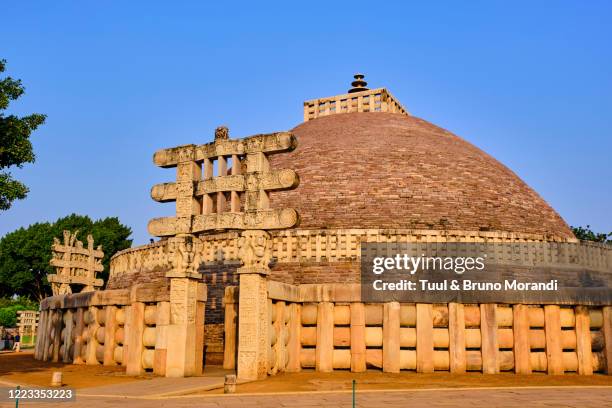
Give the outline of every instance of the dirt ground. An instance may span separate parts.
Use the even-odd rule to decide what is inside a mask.
[[[332,373],[316,373],[312,370],[307,370],[297,373],[276,375],[265,380],[238,385],[236,393],[264,393],[318,391],[334,391],[351,390],[353,378],[358,390],[440,388],[551,386],[612,386],[612,376],[601,375],[583,376],[568,374],[561,376],[550,376],[545,374],[517,375],[510,373],[495,375],[484,375],[480,373],[471,373],[456,375],[448,373],[420,374],[405,372],[397,374],[383,373],[377,370],[370,370],[364,373],[353,373],[346,371],[336,371]],[[64,384],[75,389],[140,381],[154,378],[150,375],[136,377],[126,376],[122,367],[91,366],[43,362],[33,359],[33,351],[29,350],[21,353],[0,353],[0,381],[41,386],[49,386],[53,371],[62,371]],[[203,375],[214,375],[222,377],[226,372],[218,367],[209,367]],[[201,394],[221,394],[224,390],[212,390]]]
[[[49,386],[53,371],[59,371],[63,372],[63,381],[65,385],[76,389],[96,386],[130,382],[142,380],[147,377],[129,377],[124,374],[124,369],[120,367],[93,366],[43,362],[33,359],[33,350],[29,350],[19,353],[0,353],[0,380],[18,384],[44,386]]]
[[[612,386],[612,376],[603,375],[581,376],[574,374],[568,374],[561,376],[551,376],[544,374],[518,375],[511,373],[504,373],[496,375],[484,375],[480,373],[468,373],[460,375],[447,373],[421,374],[410,372],[395,374],[385,373],[375,370],[370,370],[364,373],[353,373],[346,371],[336,371],[332,373],[316,373],[312,370],[297,373],[276,375],[265,380],[243,384],[237,386],[237,393],[254,393],[263,392],[267,393],[305,391],[333,391],[350,390],[352,386],[352,379],[356,380],[356,390],[410,389],[429,388],[452,388],[550,386]],[[223,391],[214,390],[206,393],[220,393]]]

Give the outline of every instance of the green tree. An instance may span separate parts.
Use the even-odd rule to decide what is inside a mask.
[[[92,234],[95,246],[101,245],[105,255],[103,259],[104,271],[98,276],[107,281],[110,265],[110,259],[116,252],[131,247],[132,240],[128,239],[131,234],[131,228],[121,224],[117,217],[110,217],[94,221],[88,217],[75,214],[71,214],[52,223],[38,223],[31,225],[27,228],[21,228],[6,235],[0,241],[0,296],[22,295],[34,299],[40,300],[51,294],[50,287],[46,278],[47,274],[55,272],[49,264],[51,257],[51,247],[54,237],[62,239],[63,230],[79,230],[78,239],[86,243],[87,234]]]
[[[17,323],[17,312],[21,310],[38,310],[39,306],[38,303],[33,302],[29,299],[24,297],[19,297],[15,299],[4,298],[0,298],[0,326],[9,327],[15,327]]]
[[[586,241],[590,241],[608,243],[612,243],[612,232],[608,233],[598,233],[594,232],[590,229],[590,225],[586,225],[586,227],[578,226],[580,227],[571,227],[574,234],[578,239]]]
[[[12,166],[20,168],[26,163],[33,163],[36,158],[29,138],[32,132],[45,121],[46,116],[41,114],[33,114],[22,117],[11,115],[5,116],[4,111],[8,108],[10,101],[18,99],[25,92],[20,80],[16,80],[8,76],[0,80],[0,210],[8,210],[14,200],[25,198],[29,190],[23,183],[13,179],[10,173],[4,170]],[[6,60],[0,60],[0,74],[5,71]]]

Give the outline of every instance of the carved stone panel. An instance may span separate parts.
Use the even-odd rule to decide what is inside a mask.
[[[91,235],[87,235],[87,248],[83,247],[83,243],[77,239],[78,230],[73,233],[66,230],[63,233],[64,243],[55,237],[52,247],[52,258],[50,261],[50,265],[56,268],[56,273],[48,275],[47,278],[51,284],[53,295],[67,294],[72,292],[72,285],[82,285],[82,292],[86,292],[93,291],[103,285],[102,279],[96,279],[96,273],[103,271],[102,259],[104,256],[101,246],[94,250],[94,241]]]

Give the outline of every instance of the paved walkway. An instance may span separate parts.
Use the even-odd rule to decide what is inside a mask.
[[[446,407],[571,407],[580,408],[612,406],[612,387],[534,387],[529,388],[463,389],[409,390],[379,391],[363,391],[357,395],[357,407],[370,408],[382,407],[386,408],[423,407],[427,408]],[[77,401],[59,404],[35,403],[20,403],[20,407],[33,406],[41,408],[54,407],[128,407],[133,408],[160,407],[239,408],[259,408],[282,407],[307,408],[331,407],[348,408],[352,407],[352,397],[350,393],[327,392],[315,392],[311,393],[287,393],[272,395],[252,395],[184,396],[157,398],[127,397],[88,397],[77,392]]]
[[[77,395],[85,397],[112,397],[141,398],[145,396],[148,398],[158,398],[181,395],[221,388],[224,386],[224,377],[194,377],[182,378],[178,382],[176,378],[155,377],[151,379],[122,384],[118,384],[87,388],[77,390]]]

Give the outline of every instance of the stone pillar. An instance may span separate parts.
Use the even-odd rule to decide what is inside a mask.
[[[300,372],[301,370],[300,356],[301,352],[301,305],[293,302],[289,307],[289,312],[290,316],[289,323],[289,341],[287,346],[288,348],[288,360],[286,370],[288,372]]]
[[[319,302],[317,309],[316,345],[315,358],[315,363],[316,371],[321,372],[333,372],[333,358],[334,346],[333,342],[334,320],[334,304],[330,302]]]
[[[37,329],[36,340],[35,353],[34,355],[36,360],[42,360],[43,352],[44,341],[42,340],[48,335],[45,331],[46,327],[48,312],[47,310],[41,310],[40,314],[40,318]]]
[[[126,367],[126,375],[141,375],[145,372],[142,363],[143,340],[144,324],[144,312],[145,306],[143,302],[138,302],[131,298],[131,303],[124,328],[125,332],[125,337],[123,353],[123,361]],[[134,288],[131,292],[134,293]]]
[[[196,238],[190,235],[180,235],[170,239],[170,243],[173,253],[173,268],[166,275],[170,282],[169,323],[166,330],[167,344],[165,370],[165,377],[180,377],[201,375],[203,364],[204,334],[204,318],[206,295],[206,285],[201,282],[201,277],[197,270],[199,265],[196,246],[199,242]]]
[[[400,304],[397,302],[388,302],[384,304],[383,325],[383,372],[400,373]]]
[[[238,308],[234,298],[234,294],[236,287],[225,287],[224,306],[225,306],[224,327],[225,336],[224,351],[224,361],[223,365],[224,369],[236,370],[236,353],[237,323],[238,316],[237,312]]]
[[[157,305],[156,330],[156,339],[154,355],[154,361],[153,370],[156,375],[165,376],[166,374],[167,351],[168,347],[168,327],[170,323],[170,302],[159,302]]]
[[[89,306],[87,313],[88,313],[88,339],[86,357],[86,365],[98,365],[99,363],[97,359],[96,352],[97,348],[99,344],[96,336],[98,328],[99,330],[100,325],[98,321],[97,308],[94,306]]]
[[[55,312],[54,331],[53,341],[53,345],[52,362],[59,362],[60,360],[61,333],[63,326],[63,314],[61,308],[57,308]]]
[[[56,318],[54,310],[49,307],[46,312],[46,322],[42,330],[43,336],[41,340],[42,348],[42,353],[41,357],[43,361],[48,361],[49,357],[49,350],[51,346],[52,342],[51,336],[53,325],[54,319]]]
[[[515,373],[520,374],[532,374],[531,363],[531,346],[529,336],[530,329],[529,316],[529,307],[526,305],[519,304],[513,306],[513,332],[514,336],[513,349],[515,360]]]
[[[366,356],[365,333],[365,305],[362,303],[357,303],[355,302],[350,304],[351,319],[350,323],[351,341],[350,345],[351,349],[351,372],[366,372]]]
[[[575,325],[577,342],[576,348],[578,359],[578,374],[583,375],[593,375],[592,351],[592,347],[590,329],[590,318],[588,306],[576,306],[575,311],[576,321]]]
[[[166,372],[166,377],[182,377],[198,375],[202,374],[204,339],[204,309],[206,298],[206,287],[200,280],[193,277],[170,277],[170,323],[167,330],[167,336],[169,345],[167,349]]]
[[[563,353],[563,349],[561,335],[560,308],[558,305],[544,305],[545,319],[545,336],[546,346],[547,368],[548,374],[557,375],[564,374]]]
[[[62,362],[69,363],[73,361],[70,351],[73,347],[73,338],[72,334],[74,329],[73,313],[71,309],[67,309],[64,316],[65,322],[65,333],[63,337],[63,349]]]
[[[76,328],[75,326],[76,333],[74,341],[73,356],[73,364],[84,364],[85,362],[82,358],[81,354],[82,352],[82,348],[84,345],[83,339],[84,329],[85,331],[84,316],[85,308],[79,307],[76,312]]]
[[[433,334],[433,309],[431,304],[422,304],[418,303],[416,307],[417,318],[416,323],[417,342],[416,349],[416,368],[418,373],[434,373],[434,364],[433,359],[434,355]]]
[[[465,322],[464,305],[457,303],[449,303],[449,344],[450,366],[450,373],[465,373],[467,365],[465,339]]]
[[[105,311],[106,315],[105,320],[105,330],[104,349],[104,353],[103,364],[112,366],[116,365],[114,357],[114,351],[116,343],[115,338],[115,334],[117,325],[116,320],[117,307],[112,305],[107,305]]]
[[[248,381],[266,378],[268,367],[268,362],[269,332],[267,288],[266,276],[269,272],[269,263],[271,259],[271,239],[269,234],[262,230],[248,230],[243,232],[239,242],[239,252],[243,266],[238,269],[240,284],[239,292],[238,325],[238,363],[237,372],[239,381]]]
[[[481,339],[482,369],[484,374],[497,374],[500,372],[499,359],[499,349],[497,333],[498,333],[497,318],[497,304],[480,304],[481,322]]]
[[[612,306],[604,306],[602,311],[603,315],[603,328],[605,349],[606,363],[606,372],[608,375],[612,375]]]
[[[238,380],[255,380],[265,378],[267,374],[268,357],[267,352],[268,329],[267,294],[267,285],[265,276],[257,273],[241,273],[240,277],[238,333]]]

